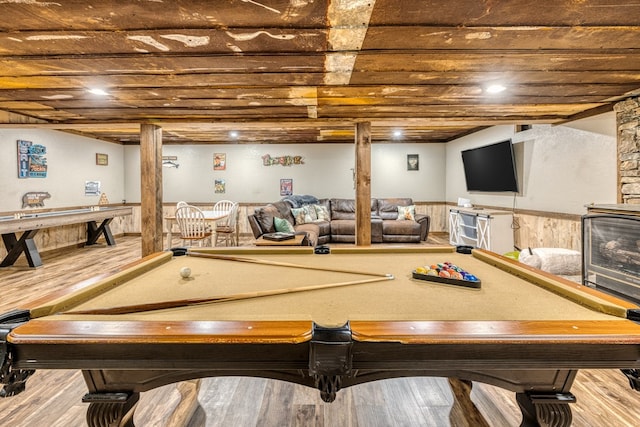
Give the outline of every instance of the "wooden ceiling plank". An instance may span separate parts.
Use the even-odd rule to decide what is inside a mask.
[[[457,26],[453,27],[437,26],[410,26],[370,27],[362,50],[405,50],[412,49],[431,50],[435,49],[444,50],[492,51],[499,50],[577,50],[587,52],[604,50],[637,49],[640,35],[640,28],[637,24],[630,26],[578,26],[574,27],[524,26]]]
[[[0,63],[0,77],[39,76],[61,76],[76,77],[84,75],[106,76],[136,74],[138,78],[171,75],[191,74],[195,76],[202,74],[248,74],[267,75],[273,73],[292,73],[297,74],[320,73],[326,70],[325,55],[300,53],[295,55],[283,54],[196,56],[192,55],[179,55],[123,57],[110,56],[67,58],[54,57],[42,58],[4,58]],[[640,70],[640,49],[581,51],[577,50],[479,51],[449,50],[444,56],[442,51],[435,50],[425,51],[406,50],[386,51],[362,51],[357,56],[355,71],[397,72],[406,71],[476,71],[481,72],[494,71],[564,71],[587,70],[591,71],[624,70]],[[252,85],[260,86],[257,76]]]
[[[357,53],[361,49],[367,30],[370,17],[375,5],[375,0],[339,0],[330,2],[327,14],[330,27],[328,41],[329,45],[325,61],[325,69],[326,73],[324,83],[328,85],[345,85],[349,84]]]
[[[97,57],[107,55],[133,56],[141,54],[189,54],[200,55],[269,52],[273,53],[324,52],[327,48],[327,30],[323,28],[277,28],[273,27],[247,28],[213,28],[191,29],[176,27],[163,29],[149,29],[133,31],[115,31],[109,30],[75,31],[63,30],[42,32],[32,31],[0,32],[0,40],[8,40],[7,44],[0,44],[0,57],[9,55],[13,56],[32,57],[55,56],[59,57],[84,55],[90,57]]]
[[[380,1],[371,18],[370,26],[387,25],[399,25],[472,26],[537,26],[541,25],[554,26],[586,26],[595,25],[614,26],[637,25],[637,18],[640,14],[640,3],[633,1],[591,0],[587,2],[571,0],[538,0],[534,2],[527,0],[494,1],[454,0],[447,2],[445,7],[440,0],[405,0],[401,2],[390,0]]]
[[[326,13],[328,0],[300,1],[292,2],[288,0],[252,1],[210,2],[198,0],[148,1],[140,2],[119,2],[115,8],[113,3],[102,0],[58,1],[13,1],[0,3],[0,16],[8,18],[3,23],[3,28],[9,31],[33,31],[40,30],[53,31],[61,29],[120,31],[124,30],[174,28],[197,29],[216,27],[222,28],[229,27],[254,28],[257,23],[266,27],[279,27],[284,26],[310,28],[326,26]]]

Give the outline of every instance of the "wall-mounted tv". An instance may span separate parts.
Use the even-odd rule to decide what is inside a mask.
[[[518,192],[518,183],[513,149],[511,140],[507,140],[489,145],[461,151],[467,187],[467,191],[496,192]]]

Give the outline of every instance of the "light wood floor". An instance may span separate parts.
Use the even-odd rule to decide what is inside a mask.
[[[136,426],[181,426],[195,427],[210,426],[329,426],[333,427],[352,426],[518,426],[521,420],[513,393],[491,386],[475,383],[471,396],[478,412],[485,420],[465,421],[460,408],[455,408],[449,418],[453,399],[446,378],[414,378],[387,380],[357,386],[340,391],[336,401],[330,404],[322,402],[317,390],[273,380],[225,377],[201,380],[199,392],[194,381],[162,387],[142,394],[135,418]],[[116,247],[101,245],[43,256],[44,266],[30,270],[22,258],[19,266],[0,269],[0,312],[5,312],[21,303],[139,258],[141,240],[136,237],[118,237]],[[79,371],[41,371],[35,373],[27,382],[27,390],[19,395],[0,400],[0,426],[31,427],[68,427],[83,426],[87,406],[80,401],[87,388]],[[572,390],[578,401],[572,406],[574,426],[630,427],[640,425],[640,393],[631,390],[625,377],[618,370],[586,370],[580,372]],[[183,421],[179,411],[174,412],[182,395],[187,395],[197,393],[200,406],[188,422]],[[429,243],[442,243],[434,236]]]

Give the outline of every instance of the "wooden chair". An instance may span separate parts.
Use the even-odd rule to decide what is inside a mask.
[[[230,211],[235,203],[233,201],[229,200],[220,200],[214,204],[213,210],[216,211]]]
[[[176,210],[184,206],[188,206],[188,203],[184,201],[178,201],[176,205]],[[176,222],[172,221],[170,221],[168,227],[170,227],[172,228],[171,233],[173,233],[173,228],[177,221]],[[171,242],[169,242],[169,247],[171,247]],[[185,244],[183,240],[183,245]],[[174,211],[174,215],[175,217],[175,213]]]
[[[234,202],[233,202],[229,215],[224,219],[220,221],[216,224],[216,237],[215,246],[217,246],[219,241],[224,241],[226,246],[237,246],[238,242],[236,229],[236,225],[238,220],[239,210],[238,211],[239,204]]]
[[[176,211],[176,220],[179,226],[181,235],[181,239],[183,239],[183,243],[189,242],[189,247],[194,241],[198,241],[200,247],[208,239],[211,244],[211,240],[212,232],[205,219],[203,212],[195,206],[188,205],[180,207]]]

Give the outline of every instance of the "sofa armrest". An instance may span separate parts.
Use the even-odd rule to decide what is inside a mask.
[[[425,214],[415,214],[415,220],[420,224],[421,228],[420,233],[421,237],[421,241],[425,241],[427,240],[430,227],[430,216]]]
[[[256,239],[260,237],[264,233],[260,226],[260,225],[255,215],[256,214],[249,214],[247,218],[252,231],[254,236]]]

